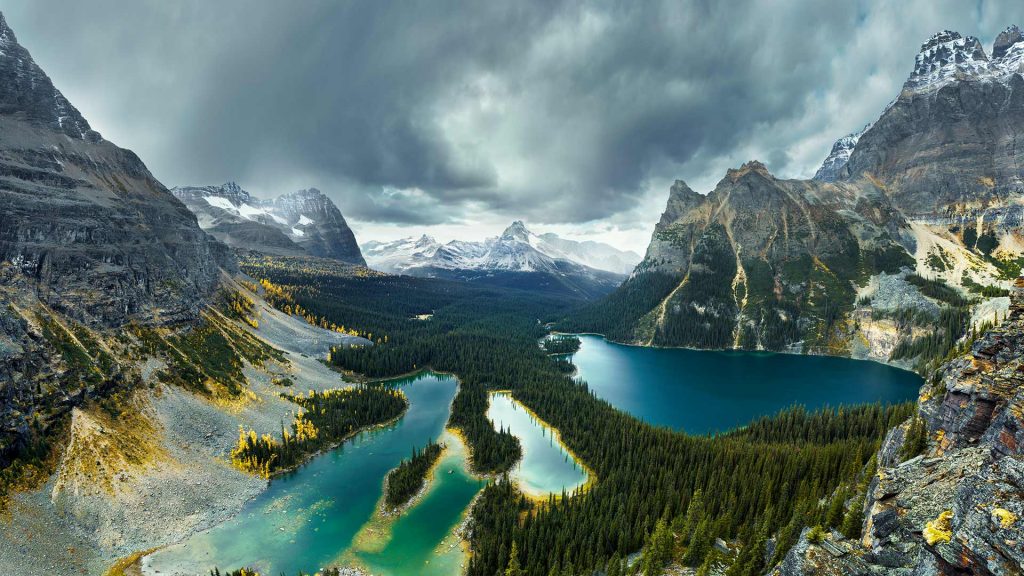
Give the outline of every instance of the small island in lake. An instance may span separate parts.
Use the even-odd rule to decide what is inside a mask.
[[[432,441],[421,450],[414,449],[410,459],[404,460],[388,474],[385,484],[385,505],[389,508],[396,508],[404,505],[420,491],[424,485],[427,473],[438,460],[445,446]]]

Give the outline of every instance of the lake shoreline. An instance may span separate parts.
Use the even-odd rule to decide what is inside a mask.
[[[798,352],[787,350],[749,350],[734,348],[699,348],[687,346],[672,346],[636,343],[637,342],[625,342],[609,338],[603,334],[595,332],[563,332],[555,330],[549,334],[584,336],[592,336],[599,337],[612,344],[626,347],[669,350],[685,350],[699,352],[715,352],[740,355],[745,354],[752,354],[800,356],[831,358],[869,362],[919,375],[913,370],[901,365],[872,358],[859,358],[851,356],[844,356],[814,352]]]
[[[562,439],[560,430],[547,422],[534,412],[529,406],[515,398],[513,391],[509,390],[494,390],[489,392],[489,401],[493,396],[502,395],[507,396],[514,405],[524,410],[524,412],[534,419],[539,427],[550,432],[553,440],[557,442],[558,446],[582,469],[586,477],[584,481],[573,489],[583,493],[591,488],[598,480],[597,474],[579,457],[571,449]],[[516,486],[522,494],[532,501],[538,503],[545,503],[552,493],[557,499],[562,496],[551,491],[541,492],[535,492],[525,489],[520,485]],[[522,454],[513,467],[521,465],[526,456],[526,447],[522,445],[522,440],[520,440]]]

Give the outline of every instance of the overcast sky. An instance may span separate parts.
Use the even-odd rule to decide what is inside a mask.
[[[643,252],[676,177],[702,192],[710,190],[728,168],[758,158],[780,177],[810,177],[835,139],[874,120],[900,90],[921,44],[933,33],[946,28],[979,37],[990,52],[992,39],[1009,24],[1024,23],[1024,2],[951,0],[818,0],[555,2],[550,0],[390,2],[207,0],[0,0],[0,7],[17,36],[59,88],[107,139],[135,151],[166,186],[235,182],[263,197],[314,185],[333,197],[363,242],[429,232],[443,239],[474,239],[498,232],[513,219],[523,219],[535,229],[598,239]]]

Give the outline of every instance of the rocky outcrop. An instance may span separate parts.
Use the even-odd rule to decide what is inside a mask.
[[[1024,567],[1024,278],[1018,280],[1007,321],[975,340],[970,353],[947,363],[922,390],[918,411],[927,428],[929,439],[925,453],[903,461],[906,425],[889,433],[878,455],[879,471],[870,484],[864,506],[866,516],[860,541],[844,540],[837,534],[828,539],[829,545],[844,552],[840,554],[821,554],[821,546],[808,543],[804,537],[774,573],[787,576],[818,574],[1020,574]]]
[[[814,175],[814,179],[826,182],[833,182],[839,178],[851,155],[860,137],[870,126],[870,125],[857,132],[846,135],[835,142],[829,154]]]
[[[276,213],[284,217],[288,224],[301,232],[296,240],[299,245],[313,256],[332,258],[343,262],[362,265],[366,264],[354,235],[337,206],[316,187],[282,195],[269,202]]]
[[[236,183],[230,182],[219,186],[187,186],[177,187],[171,190],[197,217],[202,228],[222,242],[237,249],[252,250],[272,255],[285,256],[310,255],[329,258],[352,264],[366,265],[354,235],[338,208],[326,195],[314,188],[283,195],[271,200],[261,200],[253,197]]]

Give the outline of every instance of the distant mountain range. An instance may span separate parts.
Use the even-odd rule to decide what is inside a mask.
[[[453,241],[443,244],[428,236],[385,242],[370,241],[364,244],[362,250],[370,267],[390,273],[466,280],[572,294],[587,298],[607,293],[616,287],[640,258],[637,254],[620,250],[599,242],[580,242],[564,239],[550,233],[538,235],[527,229],[523,222],[517,220],[499,236],[481,241]]]
[[[236,183],[229,182],[219,186],[183,186],[174,188],[170,191],[195,214],[201,227],[210,234],[231,247],[284,256],[309,255],[330,258],[352,264],[365,265],[354,235],[336,205],[318,189],[312,188],[281,195],[271,200],[262,200],[253,197]]]

